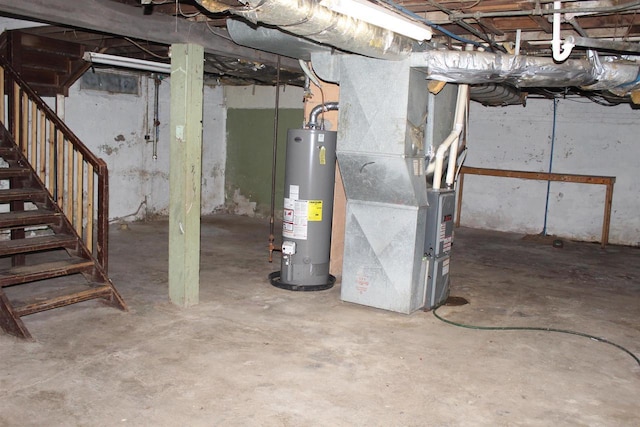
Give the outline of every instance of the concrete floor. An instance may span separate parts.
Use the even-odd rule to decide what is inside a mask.
[[[187,309],[175,308],[167,299],[167,222],[132,223],[128,229],[112,228],[110,274],[129,305],[130,312],[121,312],[93,301],[26,317],[24,322],[38,341],[31,344],[0,334],[0,426],[538,426],[640,426],[640,367],[629,355],[609,345],[581,337],[545,332],[474,331],[445,324],[423,311],[408,316],[340,302],[339,286],[321,293],[295,293],[273,288],[264,278],[279,265],[266,263],[267,221],[243,217],[217,216],[203,219],[200,305]],[[571,329],[604,337],[640,354],[640,249],[611,246],[604,252],[597,245],[566,242],[562,250],[538,241],[523,240],[517,235],[458,229],[454,249],[452,294],[469,298],[470,305],[439,308],[438,313],[447,319],[478,325],[538,326]]]

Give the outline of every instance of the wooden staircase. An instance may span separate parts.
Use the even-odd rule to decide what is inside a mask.
[[[82,59],[85,49],[83,44],[54,39],[39,35],[27,33],[21,30],[4,31],[0,37],[0,52],[12,67],[29,85],[40,97],[53,97],[57,95],[67,96],[70,87],[91,65]]]
[[[4,59],[0,56],[0,99],[8,99],[7,104],[0,103],[0,211],[0,326],[5,332],[22,338],[33,339],[21,318],[30,314],[93,299],[101,299],[118,308],[126,311],[126,305],[107,275],[108,225],[108,178],[106,164],[91,153],[55,114],[21,78]]]

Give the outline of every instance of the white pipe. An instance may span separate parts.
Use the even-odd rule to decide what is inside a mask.
[[[562,43],[560,38],[561,14],[557,12],[553,14],[553,30],[552,47],[553,57],[555,61],[562,62],[568,58],[572,51],[574,44],[567,42]],[[561,1],[554,1],[554,9],[557,10],[561,9]]]
[[[299,64],[304,73],[318,88],[322,88],[322,86],[319,80],[315,74],[312,71],[307,64],[303,59],[299,59]]]
[[[446,183],[447,187],[451,188],[454,182],[456,166],[458,154],[460,135],[462,128],[461,128],[455,141],[451,146],[449,154],[447,174],[446,177]],[[463,105],[462,109],[458,108],[460,111],[460,117],[455,117],[456,125],[459,123],[463,126],[465,119],[465,114],[468,101],[468,93],[469,89],[468,85],[459,85],[458,92],[459,100]],[[459,113],[456,110],[456,115]]]
[[[453,129],[447,137],[438,147],[435,158],[433,182],[433,189],[440,189],[442,178],[442,172],[445,154],[453,143],[458,141],[464,125],[464,115],[467,103],[468,85],[460,85],[458,89]]]

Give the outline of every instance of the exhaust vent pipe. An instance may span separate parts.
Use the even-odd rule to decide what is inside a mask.
[[[309,117],[309,121],[307,124],[307,128],[312,129],[320,129],[324,130],[324,123],[318,123],[318,116],[323,112],[332,111],[336,111],[340,108],[338,102],[326,102],[328,103],[318,105],[312,109]]]

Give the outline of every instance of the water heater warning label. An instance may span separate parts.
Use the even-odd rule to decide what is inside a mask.
[[[309,201],[303,200],[297,200],[290,198],[285,198],[284,201],[283,224],[283,237],[297,239],[306,240],[309,216]]]
[[[309,200],[308,203],[308,221],[322,221],[322,204],[323,204],[322,200]]]

